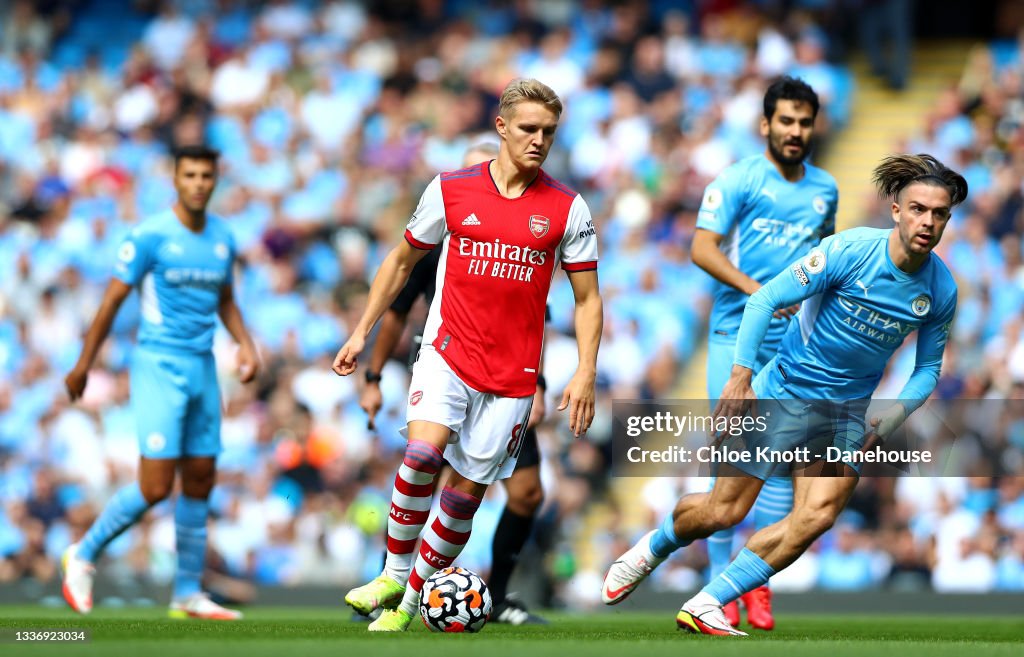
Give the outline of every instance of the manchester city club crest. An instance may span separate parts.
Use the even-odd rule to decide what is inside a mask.
[[[529,228],[534,237],[539,239],[545,236],[548,232],[550,228],[550,221],[548,218],[541,215],[531,215],[529,219]]]
[[[827,207],[826,201],[820,196],[815,196],[812,202],[813,208],[818,214],[825,214]]]
[[[925,294],[921,294],[912,301],[911,309],[915,316],[922,317],[927,315],[930,309],[931,300],[929,296]]]

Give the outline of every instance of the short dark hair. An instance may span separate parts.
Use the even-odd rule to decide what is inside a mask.
[[[182,159],[188,159],[205,160],[210,161],[215,167],[220,156],[220,152],[214,148],[201,144],[191,144],[177,147],[173,150],[174,166],[176,171]]]
[[[820,105],[819,98],[813,88],[801,79],[789,76],[782,76],[774,81],[768,88],[764,96],[763,105],[764,117],[770,121],[775,112],[779,100],[790,100],[809,104],[812,110],[812,116],[816,118]]]
[[[949,193],[952,207],[964,201],[968,194],[968,184],[964,177],[929,154],[899,154],[886,157],[874,170],[872,180],[882,198],[898,199],[900,192],[909,185],[917,182],[944,187]]]

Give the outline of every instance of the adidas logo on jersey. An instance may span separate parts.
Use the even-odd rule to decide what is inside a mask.
[[[463,226],[476,226],[481,225],[480,220],[476,217],[475,213],[472,213],[464,219],[462,223]]]

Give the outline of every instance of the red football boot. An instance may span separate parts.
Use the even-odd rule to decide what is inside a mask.
[[[723,613],[730,624],[734,627],[739,627],[741,620],[739,606],[736,601],[732,601],[723,606]]]
[[[747,619],[751,626],[758,629],[769,631],[774,628],[774,619],[772,614],[771,603],[772,594],[769,586],[762,586],[743,595],[741,599],[747,611]]]

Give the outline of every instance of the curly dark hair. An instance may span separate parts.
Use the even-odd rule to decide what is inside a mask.
[[[789,100],[808,104],[811,108],[813,117],[817,116],[820,105],[818,96],[811,86],[799,78],[788,76],[783,76],[773,81],[766,91],[763,101],[763,115],[770,122],[774,114],[779,100]]]

